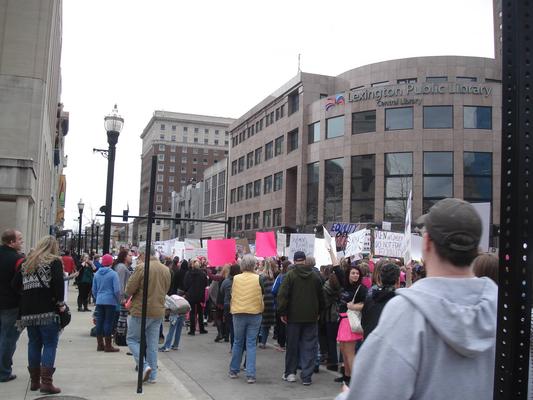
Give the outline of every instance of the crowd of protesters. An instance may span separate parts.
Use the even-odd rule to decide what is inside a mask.
[[[273,347],[286,355],[281,379],[290,383],[297,381],[298,369],[302,385],[311,385],[313,374],[319,372],[321,365],[340,374],[335,380],[343,389],[340,399],[372,398],[456,398],[475,399],[481,393],[492,394],[492,372],[494,368],[494,353],[498,258],[492,255],[477,255],[482,225],[470,204],[454,199],[447,199],[435,205],[423,219],[423,263],[415,262],[404,265],[402,260],[367,255],[337,258],[336,252],[330,248],[331,265],[316,265],[312,255],[297,251],[290,260],[285,257],[257,258],[252,255],[236,256],[235,263],[213,267],[205,257],[188,260],[160,257],[151,250],[146,331],[146,357],[142,366],[144,381],[155,384],[157,375],[157,351],[179,350],[182,329],[187,326],[189,335],[208,333],[206,326],[211,321],[216,328],[215,341],[229,344],[228,375],[235,380],[244,369],[247,382],[253,385],[257,378],[257,348]],[[9,230],[3,233],[0,249],[0,382],[16,379],[12,372],[12,358],[21,327],[27,327],[30,389],[48,393],[59,393],[52,380],[60,327],[57,316],[65,307],[65,282],[74,277],[78,290],[78,312],[91,311],[87,306],[93,300],[98,351],[113,353],[120,350],[112,345],[122,336],[137,364],[139,360],[145,249],[139,249],[136,269],[132,268],[132,252],[122,248],[115,260],[111,255],[81,257],[75,261],[67,252],[60,258],[56,239],[47,235],[26,257],[21,253],[22,239],[20,232]],[[362,329],[354,328],[353,315],[356,315]],[[164,320],[169,322],[165,341]],[[382,385],[385,378],[390,379],[391,385]],[[271,330],[273,345],[268,343]]]

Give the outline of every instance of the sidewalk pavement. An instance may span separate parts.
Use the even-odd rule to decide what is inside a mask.
[[[158,356],[158,371],[157,384],[143,384],[143,395],[137,395],[137,375],[133,358],[127,355],[128,347],[120,347],[120,353],[105,353],[96,351],[96,338],[90,337],[89,332],[93,325],[91,312],[78,312],[76,304],[77,289],[71,286],[69,292],[69,299],[68,303],[72,313],[72,321],[65,329],[60,337],[56,361],[56,371],[54,375],[54,384],[62,389],[59,395],[74,396],[89,400],[129,400],[137,398],[162,400],[172,398],[195,399],[164,363],[169,363]],[[27,334],[25,330],[20,337],[15,355],[13,372],[17,375],[17,379],[4,383],[0,383],[0,398],[8,400],[33,399],[43,396],[39,391],[33,392],[29,390],[29,375],[27,369]]]

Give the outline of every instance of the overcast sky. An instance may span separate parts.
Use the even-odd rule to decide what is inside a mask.
[[[302,71],[334,76],[351,69],[374,62],[415,56],[454,55],[493,57],[492,0],[342,0],[332,1],[296,0],[244,1],[228,0],[198,1],[170,0],[94,0],[87,2],[63,0],[62,101],[70,115],[70,127],[65,146],[68,157],[65,228],[77,228],[77,203],[81,197],[85,204],[83,224],[89,224],[91,218],[105,202],[107,160],[92,152],[93,148],[108,148],[103,119],[116,102],[125,122],[117,147],[113,207],[113,214],[121,214],[128,204],[132,215],[138,214],[140,175],[141,132],[149,121],[154,110],[162,110],[237,118],[297,74],[299,52]]]

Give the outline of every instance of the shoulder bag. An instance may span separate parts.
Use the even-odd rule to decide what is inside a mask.
[[[363,331],[361,323],[361,313],[362,312],[353,310],[347,309],[347,315],[349,322],[351,331],[354,333],[363,333]],[[352,302],[354,301],[361,285],[359,285],[352,300]]]

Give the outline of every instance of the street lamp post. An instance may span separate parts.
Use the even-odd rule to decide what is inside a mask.
[[[92,252],[94,248],[94,241],[95,225],[95,221],[93,218],[91,226],[91,235],[90,246],[89,253],[93,253]]]
[[[84,253],[88,253],[88,247],[87,243],[88,235],[88,227],[85,227],[84,232]]]
[[[99,235],[100,223],[98,220],[95,225],[96,225],[96,240],[95,249],[95,253],[98,254],[99,240]]]
[[[112,203],[114,174],[115,154],[116,145],[118,141],[118,138],[124,124],[124,120],[118,113],[117,105],[116,104],[111,113],[104,118],[104,123],[107,134],[108,144],[109,144],[108,157],[107,185],[106,190],[105,214],[103,240],[103,254],[108,254],[109,252],[111,227]]]
[[[79,232],[78,239],[78,257],[82,256],[81,255],[81,241],[82,221],[82,217],[84,206],[84,202],[83,204],[82,199],[81,198],[78,204],[79,215],[78,222],[79,222],[78,229],[78,234]]]

